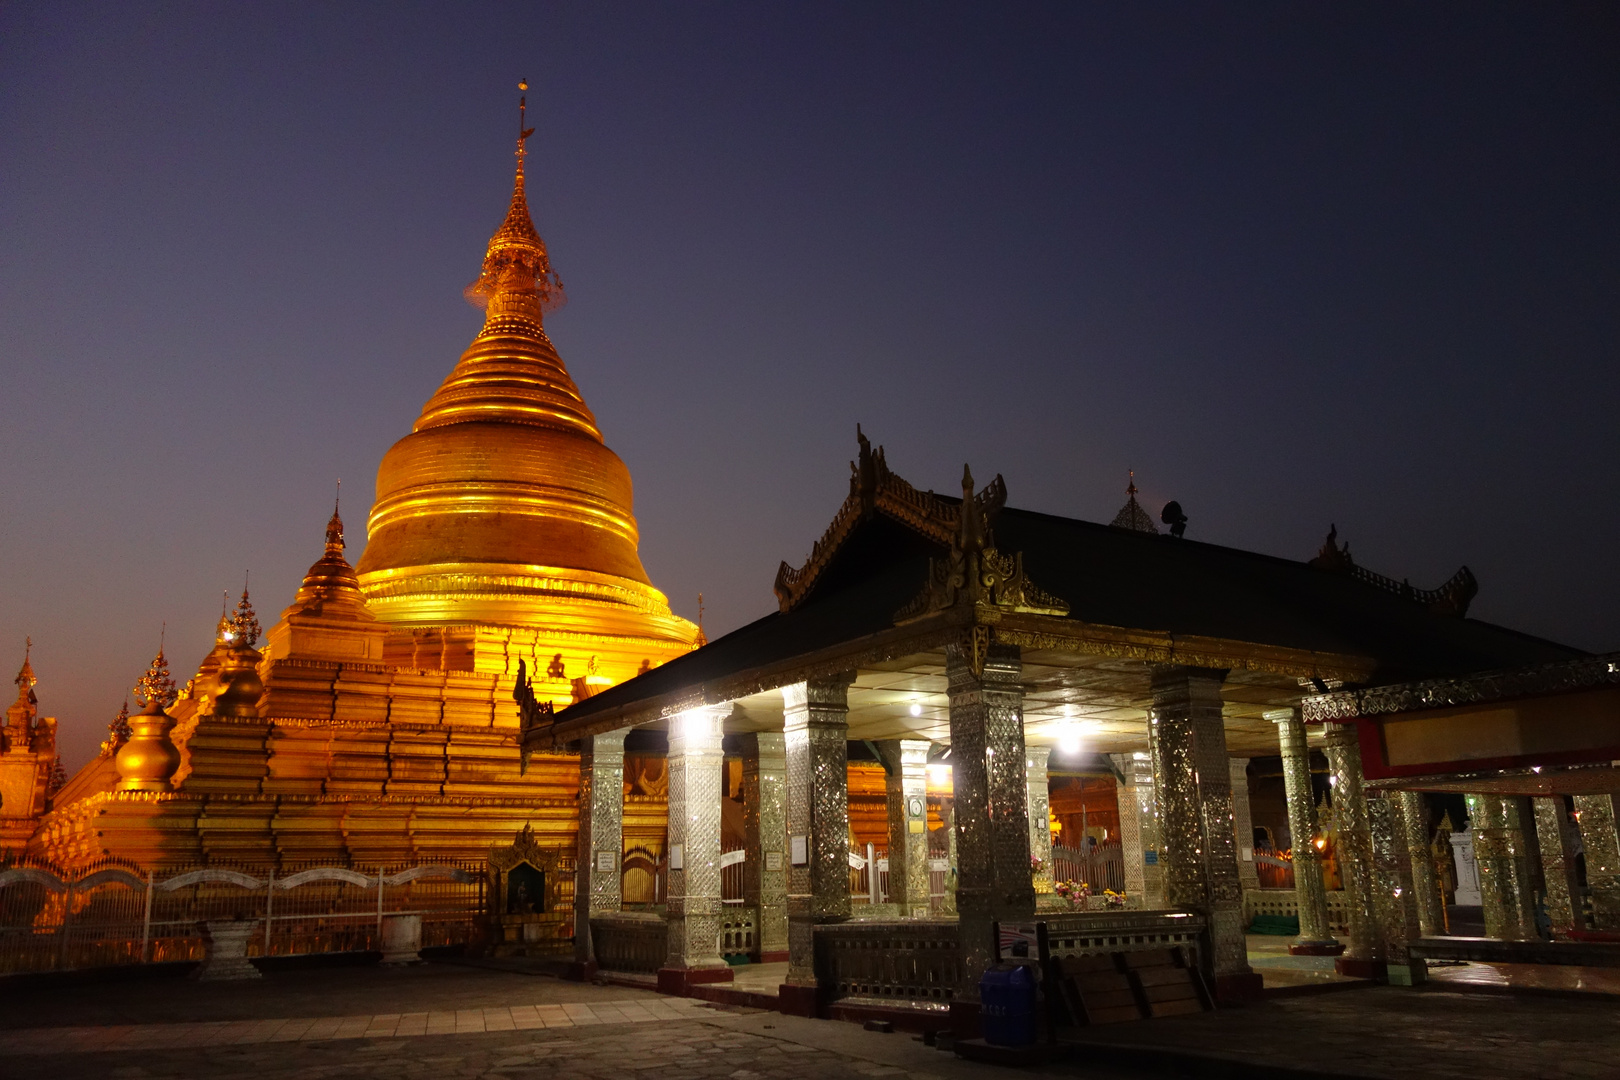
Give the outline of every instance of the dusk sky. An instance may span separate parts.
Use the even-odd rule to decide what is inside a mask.
[[[954,492],[965,460],[982,482],[1003,473],[1013,506],[1107,522],[1121,505],[1130,467],[1151,510],[1179,499],[1193,539],[1306,560],[1334,522],[1362,565],[1431,588],[1467,563],[1482,583],[1470,615],[1592,650],[1620,649],[1620,481],[1620,32],[1612,5],[736,4],[294,5],[17,3],[0,6],[0,661],[9,681],[32,635],[42,712],[59,717],[68,768],[86,762],[168,624],[167,649],[182,683],[207,651],[223,590],[240,591],[244,569],[267,628],[317,556],[338,477],[355,562],[379,464],[476,333],[482,316],[461,299],[510,195],[517,79],[530,79],[530,205],[570,299],[547,327],[611,445],[633,472],[644,565],[679,613],[695,619],[701,590],[711,638],[771,611],[777,562],[801,563],[846,493],[857,422],[918,487]]]

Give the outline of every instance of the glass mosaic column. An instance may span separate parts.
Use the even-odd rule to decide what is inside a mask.
[[[1420,930],[1404,813],[1397,793],[1376,793],[1366,798],[1369,827],[1374,902],[1388,982],[1392,985],[1411,986],[1425,982],[1426,970],[1424,959],[1410,955],[1409,946],[1420,935]]]
[[[741,735],[743,759],[742,777],[746,858],[743,879],[743,902],[757,911],[757,940],[760,963],[778,962],[788,960],[787,882],[786,773],[785,735],[780,732],[760,732]]]
[[[789,974],[779,993],[784,1013],[816,1016],[818,1005],[814,950],[815,926],[847,920],[851,913],[849,874],[847,759],[847,694],[854,672],[783,687],[787,787]]]
[[[1492,794],[1465,795],[1473,832],[1474,852],[1479,870],[1479,887],[1487,937],[1508,941],[1536,940],[1539,936],[1535,926],[1533,899],[1520,799]]]
[[[1110,755],[1123,780],[1117,793],[1127,906],[1144,910],[1157,910],[1165,907],[1161,842],[1151,754],[1141,751]]]
[[[1593,929],[1608,931],[1620,930],[1620,837],[1617,833],[1615,799],[1609,794],[1575,796],[1574,802],[1585,855],[1588,887],[1591,898]]]
[[[942,899],[940,915],[957,916],[956,891],[958,878],[957,835],[955,824],[955,801],[953,797],[941,800],[942,829],[946,830],[947,856],[947,869],[944,893]]]
[[[955,1001],[965,1006],[977,1006],[979,978],[994,960],[994,922],[1032,920],[1036,906],[1030,870],[1030,834],[1022,709],[1021,656],[1017,647],[991,645],[981,675],[975,676],[960,646],[950,645],[946,650],[958,864],[957,901],[963,980]]]
[[[1149,717],[1150,742],[1163,843],[1166,899],[1170,905],[1203,911],[1209,921],[1210,963],[1218,996],[1229,1001],[1259,996],[1261,978],[1248,967],[1240,881],[1235,840],[1233,799],[1220,691],[1224,671],[1162,664],[1152,669],[1152,707]]]
[[[579,806],[580,811],[576,861],[574,950],[578,976],[588,977],[595,965],[594,944],[589,921],[594,916],[617,912],[621,909],[623,848],[622,814],[623,802],[624,741],[629,729],[621,729],[581,739]]]
[[[1413,894],[1416,905],[1420,934],[1425,937],[1442,936],[1445,931],[1442,894],[1430,845],[1430,829],[1428,807],[1421,792],[1402,791],[1397,794],[1410,864]]]
[[[927,740],[892,740],[879,743],[878,748],[884,759],[888,828],[888,902],[896,906],[903,917],[920,917],[929,915],[928,840],[926,765],[930,744]]]
[[[1237,848],[1238,866],[1241,887],[1246,890],[1257,890],[1259,886],[1257,867],[1254,859],[1252,818],[1247,770],[1249,758],[1229,757],[1230,783],[1233,797],[1234,823],[1234,835]]]
[[[1263,716],[1277,726],[1291,839],[1296,901],[1300,922],[1300,935],[1289,951],[1306,955],[1336,954],[1342,949],[1332,934],[1320,855],[1314,843],[1318,829],[1306,731],[1297,708],[1267,711]]]
[[[692,983],[730,981],[731,970],[719,953],[721,902],[720,848],[723,783],[722,722],[730,708],[710,706],[685,711],[669,718],[668,787],[668,880],[667,894],[668,954],[657,978],[660,992],[680,994]]]
[[[1354,725],[1327,724],[1325,752],[1332,777],[1332,797],[1337,826],[1335,854],[1344,886],[1349,934],[1346,950],[1335,963],[1340,974],[1371,978],[1383,975],[1382,943],[1378,935],[1377,913],[1374,906],[1370,831],[1357,732]]]
[[[1586,922],[1577,872],[1578,833],[1565,805],[1564,795],[1531,799],[1546,889],[1546,906],[1551,926],[1554,930],[1584,929]]]
[[[1050,793],[1048,772],[1050,747],[1025,747],[1026,780],[1031,860],[1039,860],[1040,870],[1032,870],[1032,884],[1036,895],[1052,895],[1054,886],[1052,839],[1050,826],[1049,805]]]

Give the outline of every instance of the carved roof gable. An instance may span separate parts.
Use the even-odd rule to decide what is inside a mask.
[[[858,425],[859,458],[851,464],[850,492],[822,537],[814,545],[808,561],[796,568],[781,562],[774,587],[781,612],[791,611],[803,601],[860,523],[882,514],[944,548],[950,548],[957,539],[962,523],[962,501],[919,490],[889,470],[882,445],[874,449]],[[1006,502],[1006,486],[1000,474],[973,498],[979,520],[990,523]]]

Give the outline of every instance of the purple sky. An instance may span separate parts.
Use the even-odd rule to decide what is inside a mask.
[[[531,79],[533,211],[571,301],[548,325],[609,442],[633,471],[646,568],[685,616],[705,592],[711,637],[770,611],[777,561],[801,562],[845,494],[856,420],[918,486],[953,491],[965,459],[983,480],[1003,472],[1015,506],[1107,521],[1134,466],[1148,506],[1180,500],[1193,538],[1306,559],[1333,521],[1364,565],[1430,587],[1467,562],[1483,583],[1474,615],[1591,649],[1620,649],[1620,578],[1614,571],[1620,441],[1620,32],[1606,6],[1128,5],[241,5],[9,3],[0,12],[0,660],[9,679],[31,633],[43,709],[60,717],[69,767],[86,761],[168,623],[169,652],[183,681],[207,649],[220,598],[250,567],[261,618],[271,624],[316,556],[338,476],[355,560],[377,466],[476,332],[481,316],[461,299],[509,195],[516,78]]]

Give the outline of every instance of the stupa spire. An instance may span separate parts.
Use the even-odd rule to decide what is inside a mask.
[[[338,483],[337,494],[334,501],[334,512],[326,527],[325,543],[327,556],[333,556],[342,557],[346,546],[343,530],[343,525],[340,515],[341,481],[339,478]]]
[[[534,225],[527,202],[525,170],[527,140],[536,130],[526,126],[526,96],[521,97],[513,192],[507,214],[489,241],[481,274],[463,293],[471,303],[486,310],[485,334],[492,332],[499,323],[532,321],[538,329],[543,313],[560,308],[565,301],[562,284],[553,270],[543,242]],[[527,90],[527,80],[519,82],[519,90]]]

